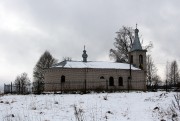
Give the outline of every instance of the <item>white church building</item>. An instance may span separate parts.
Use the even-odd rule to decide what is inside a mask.
[[[45,92],[56,91],[67,91],[100,90],[141,90],[145,91],[146,89],[146,53],[147,51],[142,49],[141,42],[140,44],[138,33],[139,31],[136,27],[135,32],[135,36],[132,47],[131,51],[129,53],[129,63],[106,62],[102,61],[88,61],[87,58],[88,56],[85,49],[84,50],[82,55],[83,61],[63,61],[55,65],[48,69],[45,69],[44,74],[45,78],[44,83],[45,81]]]

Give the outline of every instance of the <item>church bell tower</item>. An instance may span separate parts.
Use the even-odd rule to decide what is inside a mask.
[[[146,54],[147,50],[142,49],[142,48],[139,38],[138,34],[139,30],[137,29],[137,25],[136,23],[135,36],[134,40],[132,46],[132,47],[129,53],[129,63],[130,63],[137,68],[141,68],[139,69],[146,71]]]

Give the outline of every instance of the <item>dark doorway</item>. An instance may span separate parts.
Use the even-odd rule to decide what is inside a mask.
[[[63,74],[61,77],[61,83],[65,83],[65,76]]]

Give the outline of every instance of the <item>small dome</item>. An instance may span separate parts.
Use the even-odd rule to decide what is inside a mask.
[[[86,53],[85,47],[84,45],[83,55],[82,53],[83,61],[83,62],[87,62],[87,59],[88,55]]]
[[[136,27],[135,32],[136,33],[140,32],[139,31]]]

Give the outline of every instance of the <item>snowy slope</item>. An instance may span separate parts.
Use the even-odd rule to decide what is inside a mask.
[[[142,92],[135,92],[127,93],[116,93],[86,94],[82,95],[76,94],[71,94],[55,95],[51,94],[47,95],[8,95],[0,97],[0,121],[59,121],[76,121],[75,112],[75,106],[79,112],[79,117],[84,119],[84,121],[127,121],[125,120],[132,121],[159,121],[163,119],[167,121],[172,117],[171,113],[167,113],[174,97],[172,96],[176,93],[156,92],[150,92],[146,93]]]

